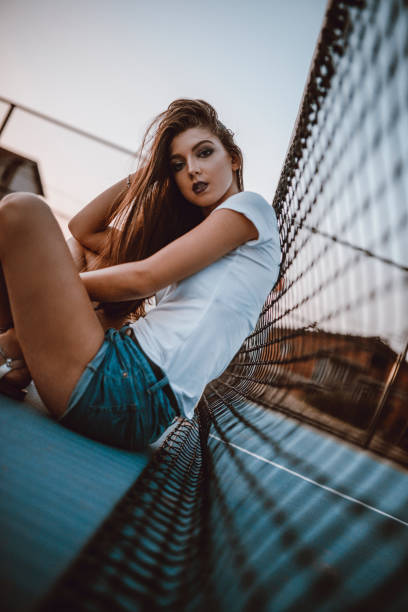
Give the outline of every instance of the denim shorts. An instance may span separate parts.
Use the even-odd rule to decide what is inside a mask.
[[[106,331],[104,341],[100,349],[86,367],[70,397],[67,409],[59,421],[59,423],[88,437],[110,445],[129,450],[139,451],[157,440],[178,414],[177,404],[171,390],[169,395],[168,379],[161,369],[149,359],[135,339],[129,324],[118,330],[111,328]]]

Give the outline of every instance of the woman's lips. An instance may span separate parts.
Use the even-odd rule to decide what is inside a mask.
[[[208,185],[208,183],[199,181],[201,182],[194,183],[193,186],[193,190],[195,194],[199,194],[203,192],[207,189]]]

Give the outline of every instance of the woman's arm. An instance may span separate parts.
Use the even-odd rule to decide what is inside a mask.
[[[149,297],[170,284],[181,280],[203,269],[237,247],[249,240],[257,238],[258,232],[253,223],[241,213],[228,209],[222,209],[210,215],[196,227],[144,260],[116,265],[94,271],[81,273],[81,277],[92,301],[113,302],[140,299]]]
[[[73,217],[69,222],[68,227],[73,236],[84,246],[91,251],[98,253],[104,244],[108,235],[114,230],[107,226],[108,216],[111,211],[112,204],[117,197],[128,188],[127,182],[127,178],[119,181],[96,197]]]

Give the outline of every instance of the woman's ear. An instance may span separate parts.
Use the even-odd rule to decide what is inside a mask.
[[[235,154],[231,154],[232,170],[235,171],[239,169],[241,164],[240,163],[239,157]]]

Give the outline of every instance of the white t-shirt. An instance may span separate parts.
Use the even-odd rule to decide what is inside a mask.
[[[182,413],[190,419],[206,385],[217,377],[225,370],[245,339],[255,328],[260,312],[268,294],[277,280],[281,255],[277,222],[273,208],[261,195],[251,192],[241,192],[230,197],[209,214],[216,214],[218,210],[225,208],[240,212],[253,222],[259,233],[258,239],[248,241],[202,270],[179,282],[172,284],[156,293],[156,306],[131,325],[143,350],[166,373]]]

